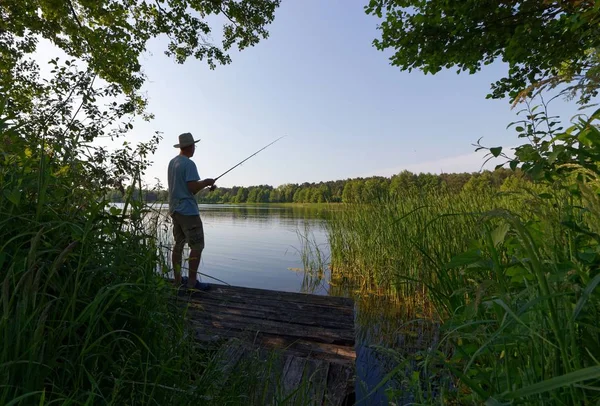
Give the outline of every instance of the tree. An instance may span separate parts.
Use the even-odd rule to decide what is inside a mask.
[[[255,203],[259,202],[258,199],[259,188],[257,187],[252,187],[250,188],[249,189],[248,195],[246,201],[246,202],[251,203]]]
[[[492,85],[492,92],[488,97],[499,98],[509,95],[514,98],[525,90],[529,91],[539,86],[555,86],[561,83],[576,83],[569,89],[574,93],[579,92],[582,103],[595,96],[600,85],[599,51],[600,43],[600,8],[595,0],[560,0],[550,1],[528,0],[495,1],[467,0],[371,0],[365,11],[384,19],[380,26],[381,38],[374,41],[374,45],[381,50],[394,50],[390,63],[404,70],[419,69],[426,73],[434,74],[445,68],[457,67],[459,71],[473,73],[500,58],[509,64],[509,75]]]
[[[389,195],[389,188],[386,183],[382,178],[377,177],[373,177],[366,180],[362,189],[361,196],[361,202],[375,202],[379,201],[386,196]]]
[[[245,187],[240,187],[237,192],[236,196],[234,198],[233,202],[236,203],[245,203],[247,199],[248,195],[248,189],[244,188]]]
[[[467,183],[463,186],[463,191],[467,193],[477,194],[487,192],[485,191],[491,190],[493,185],[491,173],[489,171],[485,171],[480,174],[471,177]]]
[[[285,184],[278,187],[282,200],[282,202],[285,202],[289,203],[293,202],[294,194],[297,189],[297,185],[291,184]]]
[[[406,170],[405,170],[396,175],[392,176],[390,184],[390,195],[395,198],[401,197],[406,194],[410,194],[414,193],[418,190],[417,181],[417,176],[414,174]]]
[[[4,0],[0,5],[0,74],[2,79],[0,86],[5,87],[9,84],[12,75],[25,55],[33,53],[40,37],[50,41],[70,56],[84,61],[92,71],[110,83],[117,84],[124,93],[130,95],[140,89],[144,80],[139,59],[150,39],[164,35],[170,39],[165,53],[181,64],[190,56],[206,61],[213,69],[217,63],[226,64],[232,61],[226,52],[235,44],[240,50],[256,44],[260,39],[268,36],[265,26],[273,21],[275,10],[281,0],[157,0],[152,2],[129,0],[67,0],[63,1],[41,0]],[[212,30],[205,17],[222,14],[228,21],[223,27],[222,48],[208,41]]]

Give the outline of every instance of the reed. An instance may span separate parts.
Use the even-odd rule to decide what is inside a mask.
[[[383,197],[377,205],[349,205],[328,222],[332,261],[332,280],[366,293],[382,292],[414,307],[416,312],[396,322],[401,326],[418,320],[440,325],[440,338],[407,352],[405,346],[395,346],[398,367],[383,380],[399,382],[388,391],[391,399],[405,398],[408,392],[413,401],[422,403],[491,404],[594,404],[599,400],[600,380],[600,331],[594,322],[600,315],[600,297],[596,288],[600,281],[596,268],[599,229],[596,214],[600,212],[600,199],[591,191],[577,199],[563,186],[544,185],[518,186],[512,189],[467,191],[456,194],[437,192],[407,195],[395,200]],[[419,368],[405,369],[406,362],[411,362]],[[430,314],[424,311],[429,306],[435,310]]]

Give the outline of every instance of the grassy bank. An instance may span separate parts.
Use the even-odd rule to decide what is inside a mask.
[[[329,224],[332,259],[332,278],[340,292],[347,285],[366,294],[377,293],[399,301],[403,307],[414,309],[400,324],[406,325],[416,318],[442,325],[440,338],[428,346],[396,351],[398,368],[388,377],[404,384],[392,397],[410,392],[416,401],[426,403],[453,402],[459,404],[497,404],[514,403],[537,404],[595,404],[599,399],[600,355],[600,335],[596,323],[600,314],[600,298],[596,288],[600,281],[597,269],[600,201],[590,187],[572,181],[581,193],[578,198],[559,184],[540,183],[526,187],[516,182],[502,190],[465,190],[458,194],[437,193],[415,194],[373,205],[355,205],[333,217]],[[404,366],[407,362],[419,367],[407,370]]]

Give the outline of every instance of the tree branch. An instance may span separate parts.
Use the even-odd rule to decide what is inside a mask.
[[[219,5],[219,9],[223,15],[225,15],[228,20],[237,27],[239,27],[239,24],[231,18],[231,16],[226,12],[225,11],[221,5]]]
[[[79,19],[72,3],[71,0],[67,0],[67,3],[69,7],[72,14],[80,28],[82,29],[84,28],[80,20]]]

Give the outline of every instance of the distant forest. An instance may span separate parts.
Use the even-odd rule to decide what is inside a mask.
[[[501,168],[494,171],[485,171],[476,173],[418,174],[405,171],[391,177],[379,177],[357,178],[316,183],[286,184],[277,187],[262,185],[246,187],[218,188],[211,193],[207,188],[195,196],[199,203],[358,203],[374,202],[385,197],[399,197],[409,194],[434,192],[459,193],[463,191],[475,191],[487,189],[509,189],[520,182],[527,181],[521,172]],[[167,202],[168,192],[162,189],[142,190],[143,199],[148,202]],[[113,189],[107,197],[114,202],[123,202],[123,193]],[[134,190],[134,196],[138,198],[139,192]]]

